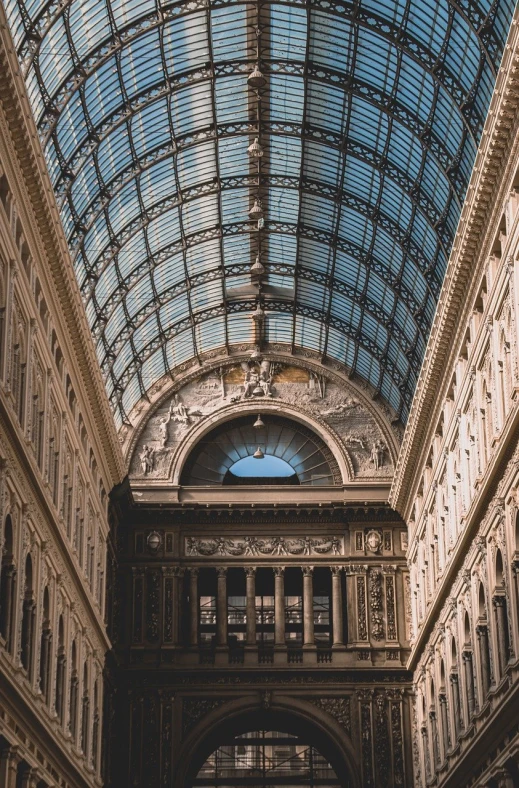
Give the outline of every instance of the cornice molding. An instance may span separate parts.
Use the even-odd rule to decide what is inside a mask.
[[[502,213],[504,199],[517,166],[519,149],[519,10],[514,17],[476,159],[443,284],[404,436],[389,498],[391,506],[399,511],[404,519],[408,518],[414,495],[446,393],[453,368],[472,306],[473,299],[469,297],[474,282],[479,281],[491,249]]]
[[[12,148],[13,156],[5,163],[6,171],[10,168],[13,182],[17,187],[16,198],[20,212],[25,214],[25,229],[32,234],[31,242],[38,251],[45,270],[37,273],[47,275],[47,292],[51,298],[53,318],[61,325],[56,325],[57,332],[61,327],[60,338],[72,378],[78,380],[77,395],[85,399],[88,406],[85,418],[91,420],[90,438],[97,443],[97,461],[110,488],[120,482],[124,475],[124,465],[114,424],[86,316],[73,270],[59,214],[13,44],[9,32],[4,8],[0,3],[0,88],[1,122],[8,146]]]

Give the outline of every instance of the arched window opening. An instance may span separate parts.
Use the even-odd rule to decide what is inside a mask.
[[[24,419],[24,404],[26,380],[26,369],[24,343],[21,332],[16,338],[12,351],[11,360],[11,390],[14,402],[15,409],[20,423],[23,427]],[[16,331],[16,328],[12,330]]]
[[[497,637],[497,656],[500,678],[504,676],[510,653],[510,645],[508,619],[508,610],[504,576],[503,557],[500,549],[496,549],[495,568],[495,572],[496,582],[495,591],[492,602],[493,602],[494,617]]]
[[[40,660],[39,681],[40,689],[47,705],[49,704],[50,696],[50,675],[52,642],[52,633],[50,615],[50,600],[48,587],[44,589],[43,602],[43,615],[40,652]]]
[[[60,616],[58,627],[58,644],[57,657],[55,694],[56,698],[56,710],[58,718],[60,724],[63,725],[64,709],[65,680],[66,668],[65,643],[65,638],[63,616]]]
[[[99,768],[100,764],[99,759],[99,742],[100,708],[101,706],[99,696],[100,691],[99,678],[97,678],[94,685],[93,699],[94,705],[93,711],[92,732],[92,764],[95,771],[99,773]]]
[[[446,759],[450,746],[450,736],[449,723],[448,719],[449,715],[448,702],[446,684],[445,666],[443,658],[440,662],[440,677],[439,700],[442,733],[443,749],[443,758]]]
[[[77,725],[78,703],[79,682],[77,656],[77,645],[75,639],[72,644],[71,657],[70,692],[69,695],[69,726],[71,735],[74,742],[77,740]]]
[[[437,770],[440,765],[441,761],[439,746],[439,742],[438,727],[436,711],[436,703],[435,684],[433,679],[431,677],[429,687],[429,694],[430,704],[429,708],[430,736],[430,740],[432,744],[432,755],[433,773]]]
[[[306,737],[275,731],[260,730],[226,738],[220,745],[207,759],[191,784],[195,788],[214,788],[221,785],[229,786],[240,786],[253,785],[257,788],[267,788],[281,785],[296,788],[302,785],[314,785],[347,788],[348,784],[338,778],[332,766],[326,759]]]
[[[490,652],[487,610],[483,583],[479,583],[478,604],[479,615],[476,630],[478,641],[478,645],[481,676],[481,687],[483,698],[485,698],[491,683],[491,671]]]
[[[14,612],[14,608],[16,601],[16,566],[14,560],[14,539],[12,518],[9,514],[6,518],[4,526],[4,535],[1,564],[0,587],[0,633],[6,645],[6,650],[11,651],[12,647],[12,633]]]
[[[88,761],[89,739],[89,722],[90,710],[89,687],[89,674],[87,662],[85,663],[83,671],[83,685],[82,689],[83,693],[82,697],[81,720],[81,750],[87,757]]]
[[[474,671],[474,663],[472,645],[472,638],[469,615],[465,610],[464,621],[464,643],[462,656],[463,660],[463,666],[468,716],[470,720],[473,716],[476,705]]]
[[[44,400],[43,391],[40,378],[36,368],[33,373],[32,388],[31,419],[30,430],[31,428],[31,439],[37,464],[41,469],[42,463],[43,434],[44,422]]]
[[[31,555],[29,554],[26,559],[25,570],[25,580],[23,604],[21,638],[21,662],[28,675],[29,679],[32,679],[34,634],[36,606],[33,581],[33,568]]]
[[[452,714],[454,737],[458,738],[463,727],[463,721],[461,705],[459,678],[459,672],[456,640],[452,636],[451,645],[451,669],[449,678],[451,691],[451,696]]]
[[[57,414],[53,411],[50,418],[47,463],[47,471],[49,484],[54,504],[57,505],[58,501],[59,485],[59,449],[60,451],[58,420]]]
[[[217,426],[202,438],[194,448],[186,462],[181,474],[181,484],[193,486],[291,484],[298,484],[308,486],[342,484],[342,478],[338,464],[330,449],[321,436],[292,419],[269,413],[261,416],[243,416]]]

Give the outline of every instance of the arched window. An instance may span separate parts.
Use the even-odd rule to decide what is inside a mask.
[[[468,718],[471,719],[475,711],[475,706],[476,702],[475,695],[474,668],[474,664],[472,638],[469,615],[465,610],[464,621],[464,641],[462,659],[463,657],[463,668],[465,689],[467,704]]]
[[[500,678],[503,677],[509,659],[510,649],[508,619],[508,610],[504,576],[503,559],[501,551],[498,547],[496,551],[495,564],[495,576],[496,580],[493,601],[494,618],[495,622],[497,641],[497,659],[499,670]]]
[[[77,736],[77,724],[79,681],[78,674],[77,651],[77,645],[75,639],[72,644],[71,659],[70,690],[69,697],[69,723],[70,731],[73,741],[76,742]]]
[[[438,726],[436,712],[436,703],[435,684],[433,679],[431,677],[429,687],[429,708],[430,738],[432,745],[432,756],[433,772],[436,771],[441,761],[439,747]]]
[[[93,711],[92,734],[92,764],[94,769],[98,774],[100,766],[99,738],[100,714],[101,703],[100,700],[100,679],[97,678],[94,685],[93,700],[94,706]]]
[[[40,378],[35,369],[33,376],[31,412],[31,438],[37,463],[41,469],[42,463],[43,436],[44,420],[44,401],[43,390]]]
[[[478,640],[479,659],[481,675],[481,688],[483,700],[485,698],[491,683],[491,671],[490,650],[487,611],[483,584],[480,581],[478,595],[478,623],[476,629]]]
[[[450,688],[452,720],[453,725],[452,729],[454,733],[454,738],[457,739],[463,726],[462,711],[461,709],[460,694],[458,658],[455,636],[451,637],[451,668],[449,678]]]
[[[2,552],[0,583],[0,633],[4,640],[8,651],[12,651],[12,636],[14,612],[14,607],[16,603],[16,566],[14,560],[14,542],[13,525],[11,516],[7,515],[4,526],[4,536]]]
[[[85,661],[83,672],[82,700],[81,713],[81,750],[89,761],[89,741],[90,707],[89,684],[89,678],[88,663]]]
[[[33,668],[34,634],[36,607],[33,579],[33,567],[31,555],[28,554],[26,559],[25,568],[25,579],[22,618],[21,643],[21,662],[30,680],[32,677]]]
[[[73,471],[72,454],[65,439],[64,447],[66,460],[64,464],[62,499],[62,514],[64,521],[68,539],[72,539],[73,502]]]
[[[40,660],[39,681],[40,689],[47,705],[49,704],[50,696],[50,675],[52,644],[52,632],[50,616],[50,600],[48,587],[44,589],[43,602],[43,614],[40,653]]]
[[[444,660],[440,659],[440,684],[438,697],[439,701],[442,733],[443,749],[443,758],[446,759],[450,746],[450,737],[448,700],[446,682],[445,667]]]
[[[347,779],[339,779],[331,764],[326,759],[306,737],[277,731],[257,730],[223,738],[222,745],[210,755],[200,769],[197,776],[189,785],[211,787],[229,783],[231,785],[260,785],[265,788],[282,784],[303,785],[315,785],[319,784],[347,788],[350,783]]]
[[[66,667],[65,644],[65,638],[63,616],[60,616],[58,626],[58,646],[57,655],[56,678],[56,710],[59,722],[63,726],[64,706],[65,682]]]

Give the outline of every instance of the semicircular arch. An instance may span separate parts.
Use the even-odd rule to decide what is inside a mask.
[[[227,733],[239,733],[260,728],[267,730],[283,730],[288,733],[296,733],[307,736],[335,770],[339,780],[350,788],[361,788],[360,769],[357,756],[351,740],[344,730],[331,716],[313,704],[284,696],[270,700],[267,694],[261,704],[255,699],[248,698],[227,702],[212,711],[191,730],[185,740],[179,754],[177,774],[174,788],[186,788],[194,778],[206,759],[218,747],[224,725]]]

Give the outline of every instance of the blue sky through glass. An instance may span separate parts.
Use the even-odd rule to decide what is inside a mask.
[[[229,470],[233,475],[241,477],[279,477],[279,478],[292,476],[295,472],[291,465],[280,458],[266,454],[262,459],[258,459],[251,456],[243,458],[234,464]]]

